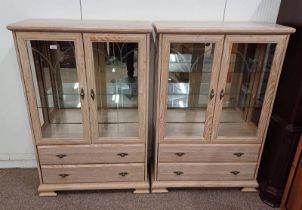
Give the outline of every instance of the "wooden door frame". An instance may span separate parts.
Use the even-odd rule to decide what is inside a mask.
[[[89,116],[89,110],[87,97],[81,100],[81,106],[83,126],[83,138],[43,138],[41,129],[40,120],[37,108],[37,104],[31,69],[30,65],[29,56],[27,50],[27,40],[48,41],[70,41],[74,42],[77,74],[79,83],[79,89],[83,88],[86,96],[87,94],[86,79],[83,44],[82,43],[82,37],[81,33],[66,33],[44,32],[16,32],[16,35],[20,58],[20,59],[26,92],[26,96],[28,101],[30,114],[34,136],[37,145],[54,144],[85,144],[90,143]]]
[[[147,57],[148,53],[147,44],[148,38],[147,34],[125,34],[103,33],[84,33],[83,35],[85,54],[86,68],[87,76],[88,88],[96,93],[96,89],[94,69],[93,51],[92,44],[94,42],[129,42],[138,43],[138,86],[138,103],[139,133],[138,137],[99,137],[98,131],[97,108],[97,101],[89,97],[90,112],[91,132],[92,143],[146,143],[146,138],[148,114],[147,91],[148,93],[148,62]]]
[[[274,99],[277,87],[279,77],[282,67],[283,58],[287,43],[288,35],[226,35],[225,39],[224,48],[221,65],[221,69],[219,79],[217,91],[221,92],[220,91],[225,89],[228,72],[230,61],[232,46],[233,43],[276,43],[276,48],[273,59],[268,82],[267,85],[263,104],[258,125],[257,133],[255,137],[251,137],[245,136],[240,137],[218,136],[218,128],[220,117],[222,110],[222,104],[223,98],[219,99],[217,98],[215,106],[215,114],[213,120],[213,130],[211,140],[212,143],[261,143],[265,135],[271,113]]]
[[[191,35],[169,34],[163,34],[161,37],[160,55],[159,59],[160,65],[158,72],[160,79],[160,86],[157,97],[158,103],[157,112],[156,125],[158,133],[157,137],[159,142],[172,143],[176,142],[179,143],[183,142],[184,143],[205,143],[210,141],[212,131],[211,126],[214,113],[214,107],[217,94],[216,93],[218,79],[220,67],[220,63],[223,47],[224,35]],[[167,109],[167,100],[168,84],[167,84],[169,72],[169,63],[170,47],[171,43],[211,43],[215,44],[212,69],[209,92],[213,89],[215,95],[212,99],[208,99],[207,109],[206,116],[205,125],[203,133],[200,133],[200,136],[165,136],[166,115]]]

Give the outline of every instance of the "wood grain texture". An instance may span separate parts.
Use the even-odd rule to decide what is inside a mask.
[[[21,58],[18,45],[17,39],[16,32],[12,32],[14,43],[16,53],[17,61],[19,67],[19,71],[23,88],[23,92],[25,97],[27,113],[30,126],[31,130],[32,137],[32,141],[34,145],[34,151],[37,163],[37,165],[39,180],[40,184],[42,184],[43,183],[41,171],[40,162],[38,152],[37,150],[35,136],[34,127],[31,115],[29,101],[27,94],[24,76],[21,62]]]
[[[153,23],[157,33],[171,33],[180,34],[178,33],[187,34],[241,34],[239,35],[248,34],[285,34],[294,33],[295,29],[293,28],[276,24],[264,23],[242,22],[203,22],[193,21],[189,22],[183,21],[157,21]]]
[[[279,61],[279,64],[276,64],[275,68],[277,69],[277,77],[275,74],[275,82],[274,87],[275,85],[273,92],[271,92],[272,102],[270,105],[269,112],[268,110],[267,117],[269,118],[271,117],[273,106],[273,102],[274,102],[280,77],[283,64],[289,40],[290,35],[285,36],[281,42],[280,40],[279,47],[279,51],[282,50],[282,54]],[[255,176],[257,175],[259,170],[260,162],[262,155],[264,147],[266,137],[269,124],[269,122],[271,121],[267,120],[265,127],[262,131],[263,138],[263,142],[261,147],[260,152],[257,163],[257,167],[256,171]]]
[[[280,208],[286,210],[284,209],[288,209],[287,206],[291,206],[291,204],[295,204],[296,202],[296,206],[299,203],[297,197],[299,195],[299,191],[300,189],[301,192],[301,188],[299,189],[298,184],[299,185],[301,185],[301,180],[302,174],[301,176],[302,151],[302,135],[301,135],[294,158],[289,175],[287,181],[285,189],[283,194],[281,203]],[[298,176],[297,177],[299,169],[300,171],[300,176]],[[288,204],[289,202],[293,202],[289,205]],[[294,198],[289,198],[292,196]],[[300,184],[297,183],[300,182]],[[300,204],[301,206],[301,201]]]
[[[155,105],[154,112],[154,125],[155,131],[154,158],[154,162],[152,165],[152,175],[151,179],[157,179],[158,159],[159,143],[161,139],[160,136],[160,130],[159,132],[160,126],[159,128],[160,122],[160,113],[161,104],[160,106],[161,99],[160,101],[161,83],[161,78],[162,72],[161,74],[162,56],[162,50],[163,36],[164,35],[160,34],[157,37],[156,55],[155,74],[155,94],[154,107]]]
[[[146,190],[150,188],[149,182],[145,181],[141,181],[135,182],[128,181],[126,182],[113,182],[85,183],[81,183],[61,184],[43,184],[39,185],[38,191],[41,193],[45,193],[57,191],[61,191],[86,190],[93,190],[114,189],[129,189],[142,190]]]
[[[11,24],[7,26],[8,29],[14,31],[24,31],[31,32],[35,31],[44,32],[87,32],[104,33],[108,32],[117,33],[151,33],[153,29],[152,24],[147,21],[126,21],[104,20],[79,20],[57,19],[30,19],[21,21]]]
[[[218,181],[229,180],[227,181],[236,180],[251,180],[253,179],[256,167],[256,163],[158,163],[158,181],[194,181],[192,180],[200,181]],[[237,173],[239,174],[232,174]]]
[[[153,181],[152,184],[152,191],[158,189],[174,188],[193,187],[191,188],[199,187],[197,188],[206,187],[210,188],[213,187],[252,187],[250,188],[258,187],[258,184],[256,180],[250,180],[230,181],[217,181],[219,180],[211,181],[199,181],[195,180],[197,181]]]
[[[147,51],[147,40],[146,35],[142,34],[99,34],[83,33],[84,41],[85,55],[86,67],[86,71],[88,83],[88,89],[93,90],[96,94],[96,86],[94,69],[95,69],[93,58],[92,42],[134,42],[138,43],[138,102],[139,106],[138,111],[138,128],[139,132],[138,137],[126,137],[114,136],[114,133],[110,133],[111,136],[107,137],[103,137],[99,136],[99,129],[103,129],[98,126],[98,120],[97,115],[98,113],[96,100],[89,97],[90,112],[92,143],[99,143],[108,141],[112,138],[121,141],[125,139],[136,141],[146,141],[147,123],[147,94],[148,90],[147,81],[148,72]]]
[[[42,134],[36,99],[33,81],[32,80],[32,75],[29,58],[27,51],[26,40],[46,40],[69,41],[73,41],[75,48],[75,53],[78,79],[79,83],[79,88],[83,88],[87,96],[86,80],[83,49],[83,43],[81,34],[77,33],[44,33],[16,32],[18,46],[20,54],[20,59],[25,83],[26,93],[28,100],[29,107],[31,115],[36,144],[77,144],[90,143],[89,113],[88,102],[87,97],[81,100],[81,105],[83,125],[82,127],[83,131],[83,135],[78,138],[55,138],[44,138]]]
[[[57,193],[53,191],[48,191],[50,192],[40,192],[39,195],[41,197],[52,197],[57,196]]]
[[[256,162],[258,158],[260,148],[260,144],[249,144],[243,145],[225,144],[227,145],[222,144],[218,145],[212,144],[191,144],[193,145],[187,144],[160,144],[159,149],[159,162],[220,162]]]
[[[83,183],[106,182],[115,182],[138,181],[144,181],[144,163],[130,163],[128,164],[100,164],[78,165],[43,165],[41,166],[43,178],[44,183],[48,184],[65,183]]]
[[[167,135],[166,128],[168,125],[166,124],[167,116],[167,104],[166,100],[168,92],[168,83],[169,67],[170,51],[170,47],[171,43],[215,43],[215,49],[214,53],[210,87],[209,92],[212,88],[216,94],[216,88],[218,80],[219,71],[220,65],[220,60],[222,52],[223,39],[222,35],[173,35],[168,35],[164,34],[162,38],[161,60],[160,73],[160,90],[158,94],[159,105],[158,110],[158,114],[157,118],[158,122],[157,129],[159,133],[159,139],[164,139]],[[211,126],[214,110],[215,99],[208,99],[207,113],[205,119],[205,125],[204,129],[201,129],[199,135],[202,139],[209,140],[211,133]],[[173,126],[171,132],[173,134]],[[177,132],[177,129],[174,131]]]
[[[263,141],[263,136],[270,115],[271,105],[274,99],[275,88],[277,83],[277,79],[279,74],[280,69],[278,66],[282,58],[284,50],[284,44],[282,44],[284,40],[288,36],[284,35],[227,35],[225,41],[224,52],[222,60],[221,71],[219,78],[218,91],[225,91],[226,87],[228,72],[230,64],[231,52],[232,47],[234,43],[276,43],[277,45],[272,64],[270,72],[269,80],[267,84],[266,91],[259,121],[258,126],[255,137],[251,136],[247,133],[242,133],[245,135],[239,136],[231,136],[229,135],[221,136],[218,134],[218,130],[221,119],[223,102],[223,98],[216,100],[215,110],[215,114],[213,122],[213,132],[211,141],[216,143],[220,142],[221,143],[226,142],[230,140],[234,143],[239,143],[249,139],[249,141],[254,141],[255,143],[259,143]],[[236,129],[231,127],[225,130],[231,130]]]
[[[43,165],[54,164],[52,165],[61,164],[75,164],[108,163],[144,163],[145,159],[145,144],[103,144],[95,145],[91,145],[71,145],[49,146],[38,146],[38,150],[40,159],[40,163]]]
[[[245,187],[241,189],[241,192],[257,192],[257,189],[255,188],[249,187]]]

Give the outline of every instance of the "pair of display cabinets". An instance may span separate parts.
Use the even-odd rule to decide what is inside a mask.
[[[158,22],[154,24],[156,35],[156,70],[149,70],[149,63],[153,55],[149,52],[153,45],[152,37],[153,27],[150,22],[112,21],[41,20],[27,20],[9,25],[8,29],[13,32],[26,98],[37,158],[40,182],[39,190],[40,196],[51,196],[62,190],[113,189],[133,189],[138,193],[149,192],[149,179],[152,183],[152,192],[164,192],[171,187],[242,187],[246,191],[255,189],[257,185],[256,177],[267,126],[270,115],[289,35],[295,29],[273,24],[238,23],[166,22]],[[148,175],[148,140],[153,146],[150,179]],[[148,133],[150,121],[155,125],[154,139],[148,139]],[[154,113],[150,106],[153,102],[155,106]]]

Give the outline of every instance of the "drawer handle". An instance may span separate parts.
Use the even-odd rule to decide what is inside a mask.
[[[124,157],[128,155],[128,153],[118,153],[117,155],[121,157]]]
[[[238,157],[242,157],[241,156],[245,154],[240,152],[239,152],[238,153],[234,153],[232,154]]]
[[[129,174],[126,172],[120,172],[119,175],[123,177],[124,177]]]
[[[182,152],[178,152],[174,154],[180,157],[181,157],[186,154]]]
[[[69,174],[59,174],[60,177],[64,178],[69,176]]]
[[[178,176],[182,175],[184,173],[181,171],[174,171],[174,175],[175,174]]]
[[[223,88],[220,93],[220,99],[222,99],[223,98],[225,94]]]
[[[214,90],[213,88],[210,93],[210,99],[213,99],[215,95]]]
[[[67,156],[66,154],[60,154],[56,155],[57,157],[61,159]]]
[[[91,97],[94,101],[95,97],[95,94],[93,89],[91,89],[90,94]]]
[[[84,90],[85,89],[81,88],[80,95],[82,100],[84,100],[85,94]]]
[[[241,172],[237,171],[233,171],[229,172],[232,173],[233,175],[237,175]]]

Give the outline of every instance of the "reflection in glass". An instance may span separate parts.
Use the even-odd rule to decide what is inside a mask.
[[[104,137],[138,137],[138,67],[137,59],[138,53],[138,44],[136,43],[97,42],[93,42],[94,68],[95,74],[98,117],[98,126],[99,136]]]
[[[214,52],[215,44],[211,43],[172,43],[170,47],[169,73],[168,84],[168,93],[167,106],[166,125],[165,132],[166,136],[202,136],[205,122],[205,118],[207,107],[211,76]]]
[[[242,43],[240,44],[233,44],[229,69],[228,70],[227,81],[225,89],[225,93],[223,99],[223,106],[219,125],[218,136],[256,136],[259,121],[263,103],[264,97],[274,55],[276,44]]]
[[[62,41],[27,41],[27,47],[35,92],[38,112],[40,120],[42,135],[43,138],[81,138],[83,135],[82,118],[78,79],[75,59],[74,46],[74,42]]]

